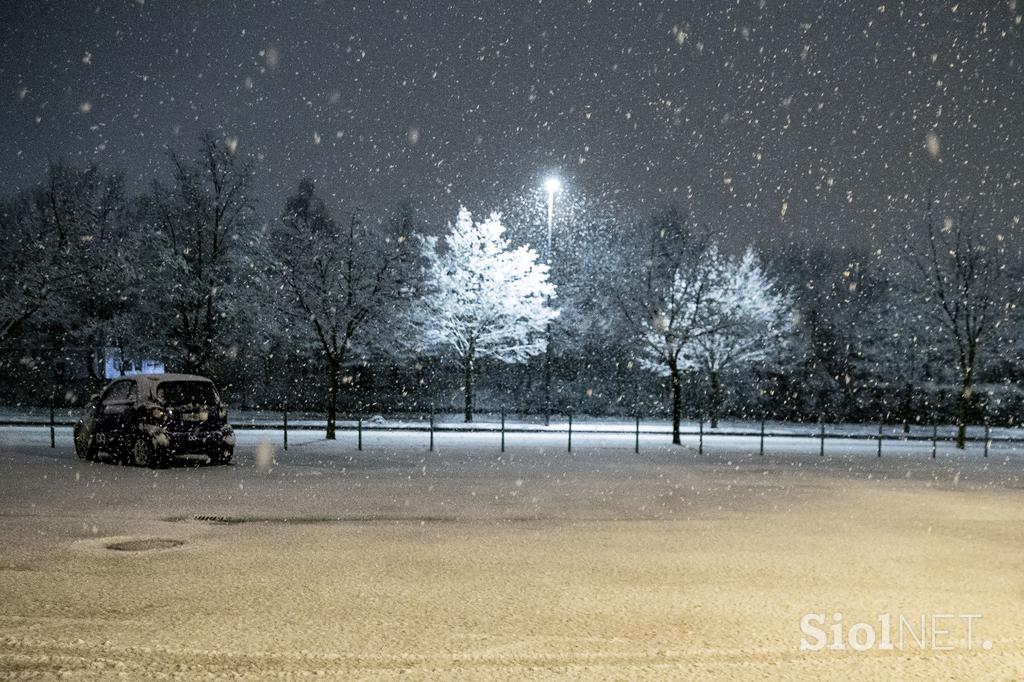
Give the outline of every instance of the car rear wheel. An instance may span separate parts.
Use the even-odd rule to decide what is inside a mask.
[[[74,430],[74,442],[76,454],[79,458],[88,461],[94,461],[96,457],[96,449],[94,441],[92,437],[84,431],[82,425],[78,424]]]
[[[162,463],[162,459],[146,438],[139,438],[134,444],[131,453],[131,463],[136,466],[154,468],[159,467]]]

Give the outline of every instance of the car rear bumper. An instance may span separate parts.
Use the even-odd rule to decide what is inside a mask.
[[[221,455],[226,451],[233,451],[236,441],[233,429],[227,425],[217,429],[198,429],[187,431],[170,431],[163,427],[153,426],[146,426],[154,448],[166,450],[172,454],[194,454]]]
[[[220,454],[227,450],[233,449],[235,442],[234,432],[229,427],[215,431],[196,431],[180,433],[169,432],[168,450],[175,454]]]

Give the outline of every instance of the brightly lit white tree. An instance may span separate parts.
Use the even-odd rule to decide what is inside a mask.
[[[462,365],[464,377],[465,421],[472,421],[475,366],[477,359],[492,358],[507,363],[522,363],[546,349],[545,328],[559,313],[548,304],[556,292],[549,279],[549,266],[539,263],[537,253],[528,247],[513,248],[505,238],[500,214],[494,213],[485,221],[475,222],[468,210],[462,207],[441,248],[436,237],[423,238],[426,275],[425,294],[413,314],[417,337],[414,344],[420,352],[438,351],[452,353]]]
[[[712,428],[716,427],[722,401],[721,377],[723,373],[768,360],[780,351],[792,324],[792,299],[768,274],[754,252],[748,249],[740,258],[726,258],[716,256],[706,316],[698,321],[699,332],[692,335],[691,342],[682,355],[682,364],[685,368],[699,370],[706,374],[710,386],[709,413]]]

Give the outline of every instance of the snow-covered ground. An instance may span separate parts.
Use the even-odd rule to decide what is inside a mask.
[[[691,447],[673,448],[652,436],[640,449],[578,443],[567,453],[558,437],[536,433],[500,454],[493,434],[442,433],[430,453],[422,433],[373,432],[359,453],[350,434],[331,444],[313,432],[295,433],[286,453],[276,431],[244,431],[234,466],[149,470],[76,460],[65,428],[51,450],[47,429],[3,428],[0,442],[0,677],[71,675],[80,679],[219,676],[258,679],[319,674],[344,678],[463,679],[578,677],[609,679],[851,679],[1019,679],[1024,677],[1024,630],[1020,570],[1024,562],[1024,467],[1017,457],[981,458],[942,451],[936,460],[913,453],[879,459],[856,452],[820,457],[778,449],[766,457],[711,444],[702,457]],[[901,614],[915,623],[934,614],[977,614],[970,647],[961,621],[944,620],[937,643],[894,651],[801,651],[800,618],[810,612],[843,613],[844,623],[876,622],[879,613]],[[136,541],[175,541],[152,551],[114,551],[107,546]]]

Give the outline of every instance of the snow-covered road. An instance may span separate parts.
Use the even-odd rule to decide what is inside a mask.
[[[1024,675],[1024,617],[1019,566],[1024,565],[1024,459],[941,452],[935,460],[917,450],[877,460],[870,440],[846,453],[786,452],[776,440],[766,458],[710,440],[704,455],[651,438],[638,453],[604,439],[592,446],[581,438],[568,453],[559,437],[523,433],[500,454],[494,434],[436,433],[436,451],[427,452],[426,434],[372,432],[358,453],[352,433],[328,444],[315,432],[293,432],[289,451],[279,449],[280,432],[242,431],[236,464],[148,470],[76,460],[65,430],[52,450],[47,429],[2,429],[0,438],[0,677],[73,675],[81,679],[224,676],[259,679],[320,673],[332,677],[431,679],[545,678],[559,676],[610,678],[859,679],[1018,679]],[[843,612],[847,622],[874,621],[878,614],[978,613],[972,649],[956,627],[939,641],[952,650],[800,651],[800,617],[810,611]],[[135,542],[148,551],[109,550]]]

